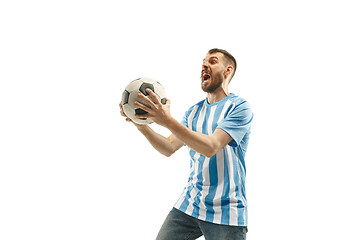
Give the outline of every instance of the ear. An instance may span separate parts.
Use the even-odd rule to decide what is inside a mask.
[[[233,66],[229,65],[228,65],[225,70],[224,74],[224,78],[227,79],[230,75],[231,77],[231,75],[233,71]]]

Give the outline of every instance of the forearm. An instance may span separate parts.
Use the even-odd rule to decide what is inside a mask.
[[[166,126],[176,137],[182,141],[189,147],[199,153],[208,157],[212,156],[222,147],[218,141],[211,136],[203,134],[198,132],[192,131],[174,119],[171,119]]]
[[[166,156],[168,156],[172,155],[175,151],[172,146],[170,141],[165,137],[157,133],[151,128],[147,125],[139,125],[141,126],[137,126],[138,130],[143,134],[150,143],[157,151]]]

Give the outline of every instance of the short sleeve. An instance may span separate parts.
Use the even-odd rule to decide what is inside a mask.
[[[188,120],[187,122],[188,116],[188,112],[185,112],[185,113],[181,121],[181,124],[185,126],[186,127],[188,127]]]
[[[188,120],[189,116],[191,113],[194,107],[193,105],[192,107],[187,110],[184,115],[181,121],[181,124],[188,128]]]
[[[219,124],[217,128],[224,130],[226,132],[232,137],[233,141],[230,142],[229,145],[234,147],[239,146],[241,142],[244,137],[250,130],[251,123],[253,118],[253,114],[250,106],[245,100],[235,106],[225,117]]]

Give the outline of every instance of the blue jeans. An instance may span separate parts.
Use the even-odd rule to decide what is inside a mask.
[[[163,224],[157,236],[156,240],[193,240],[198,238],[204,235],[206,240],[246,240],[247,227],[237,226],[232,226],[216,224],[203,221],[190,216],[174,208],[170,212]]]

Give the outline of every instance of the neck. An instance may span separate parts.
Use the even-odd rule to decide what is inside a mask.
[[[217,102],[221,100],[230,94],[227,89],[225,89],[221,87],[220,86],[217,90],[211,93],[207,93],[207,100],[209,104],[212,104]]]

